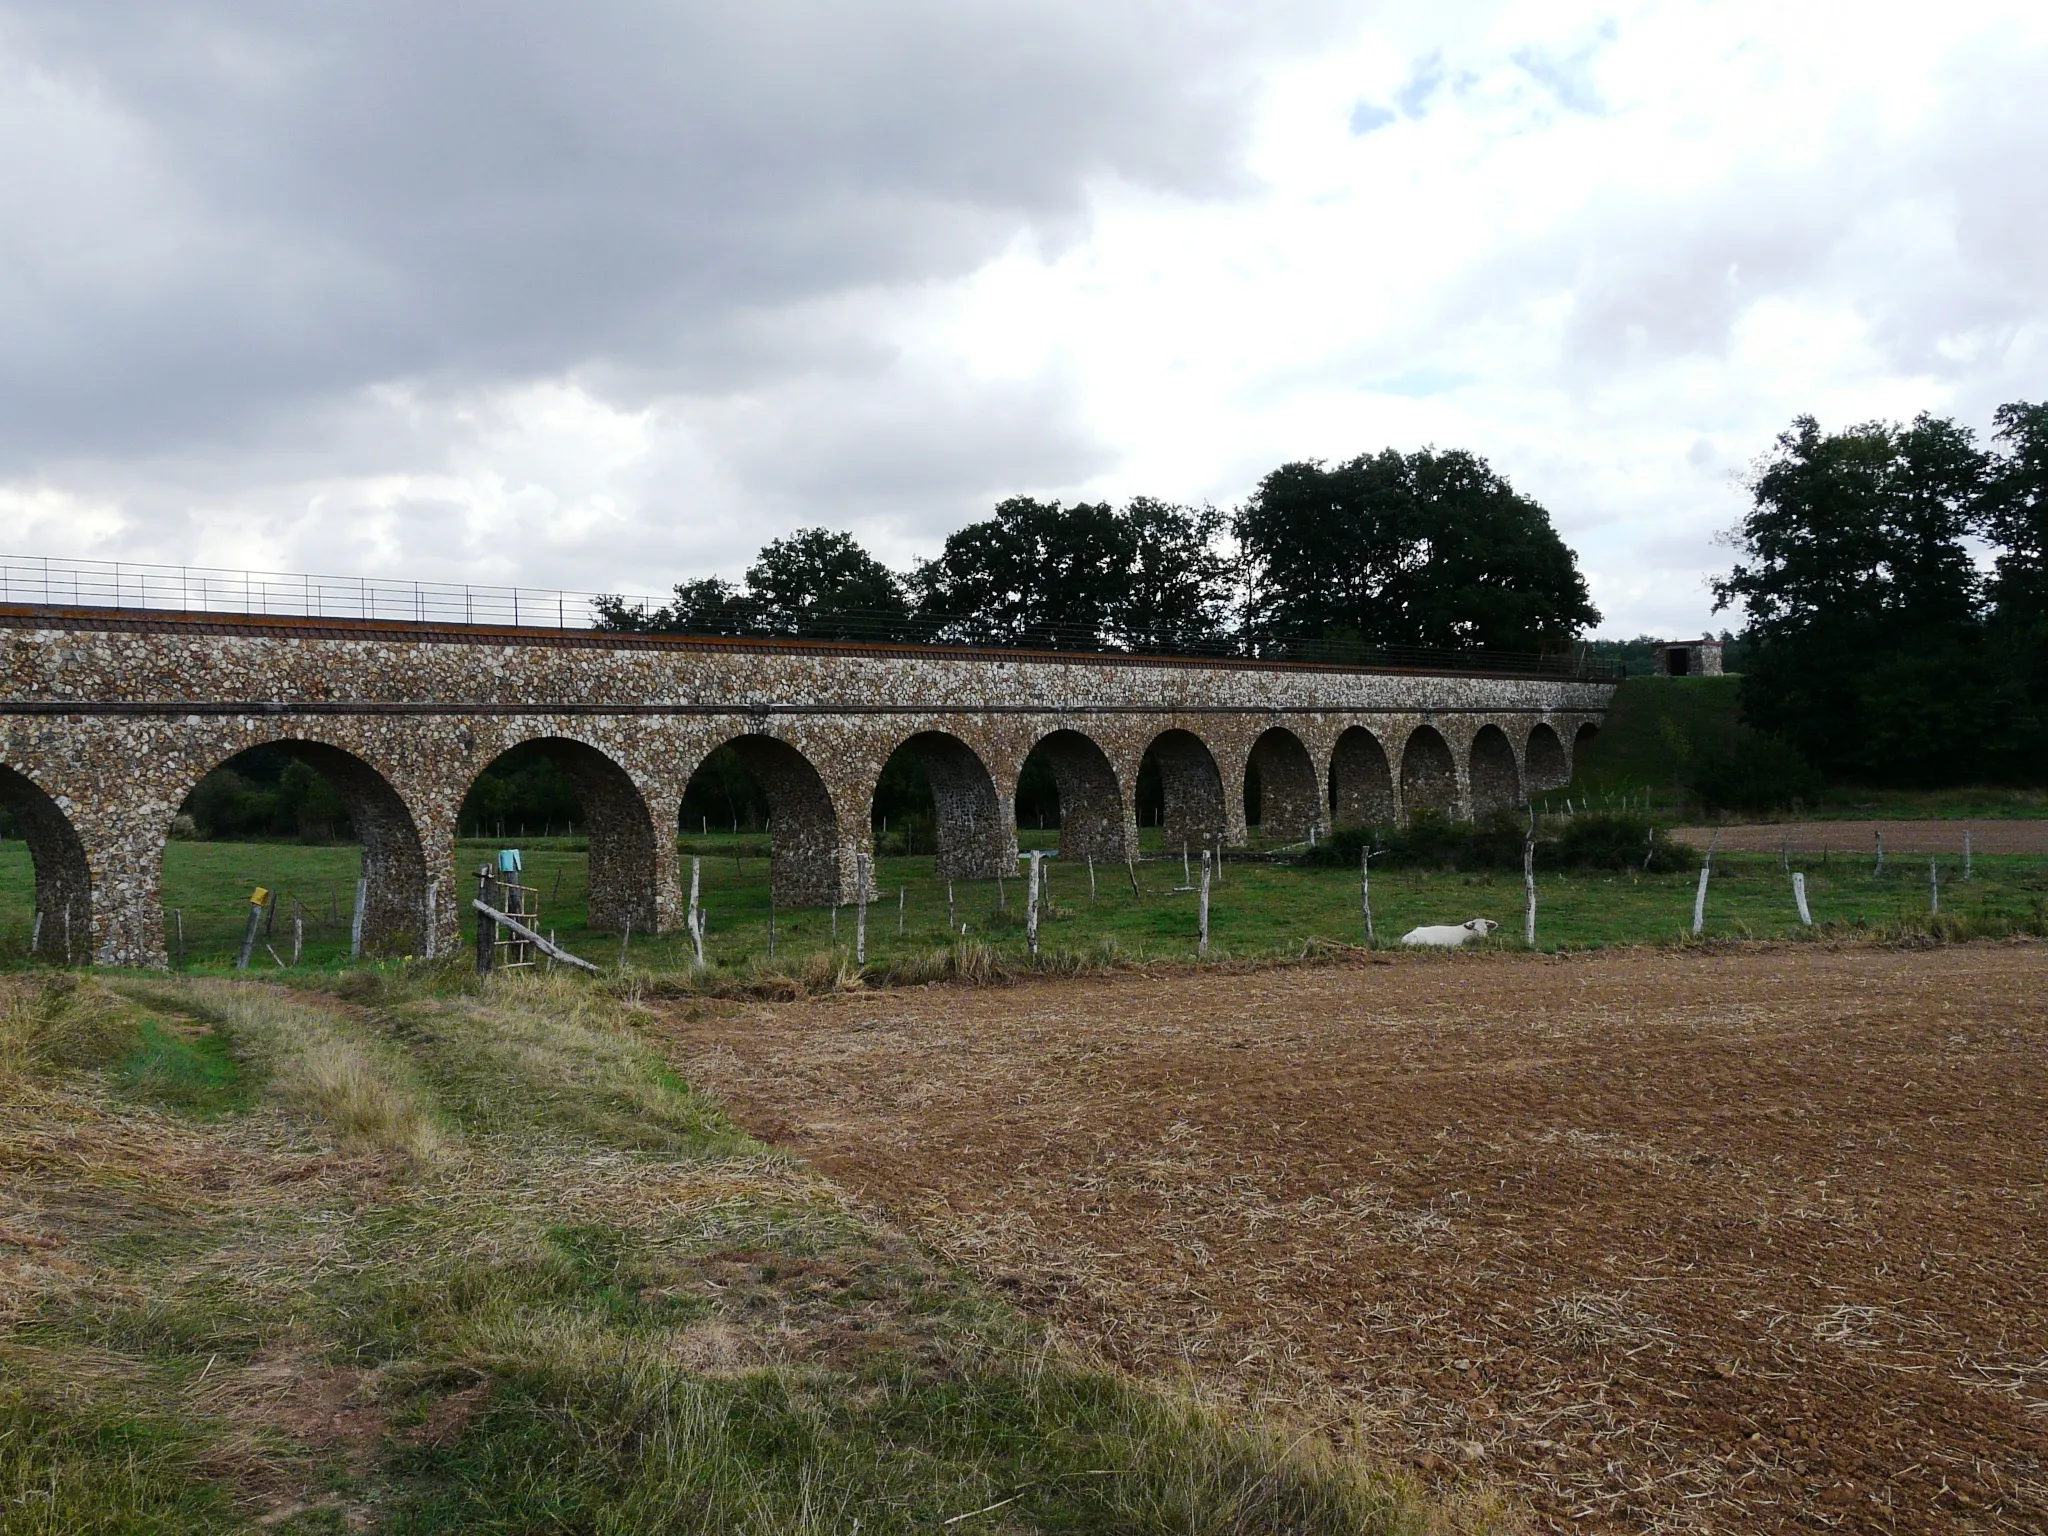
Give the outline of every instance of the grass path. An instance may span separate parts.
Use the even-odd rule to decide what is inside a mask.
[[[639,1013],[579,980],[508,977],[479,991],[453,971],[395,979],[358,972],[339,995],[217,979],[0,978],[0,1533],[284,1531],[873,1533],[951,1531],[1387,1533],[1445,1527],[1415,1498],[1330,1455],[1067,1357],[1005,1304],[850,1209],[832,1185],[747,1138],[641,1041]]]

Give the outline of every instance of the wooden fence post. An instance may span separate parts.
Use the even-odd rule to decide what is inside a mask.
[[[1796,907],[1800,922],[1805,926],[1813,926],[1806,889],[1804,872],[1794,872],[1792,876],[1792,885]]]
[[[1199,937],[1198,954],[1205,959],[1209,949],[1209,931],[1211,864],[1210,851],[1205,848],[1199,897]]]
[[[259,929],[266,912],[270,894],[266,889],[257,886],[250,899],[250,909],[243,938],[235,964],[235,969],[244,971],[248,968],[259,933]],[[67,933],[67,964],[69,958]]]
[[[868,885],[868,863],[866,854],[856,854],[857,895],[856,940],[856,964],[865,966],[865,946]]]
[[[1370,845],[1361,847],[1361,905],[1368,947],[1376,947],[1372,910],[1370,903],[1369,874],[1369,861],[1371,850]]]
[[[1533,871],[1533,856],[1535,845],[1534,818],[1533,811],[1523,851],[1523,868],[1525,887],[1525,945],[1532,949],[1536,946],[1537,894]]]
[[[1038,953],[1039,947],[1038,938],[1039,902],[1041,887],[1041,850],[1032,850],[1029,855],[1026,919],[1026,933],[1029,952],[1035,957]]]
[[[498,905],[492,868],[487,864],[479,868],[479,889],[476,937],[476,969],[479,974],[487,974],[493,967],[496,936],[496,922],[482,907],[494,907]],[[355,928],[359,937],[360,925],[359,919]],[[358,914],[361,907],[359,884]]]

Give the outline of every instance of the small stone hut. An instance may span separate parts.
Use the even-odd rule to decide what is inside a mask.
[[[1708,636],[1697,639],[1658,642],[1655,652],[1655,670],[1657,675],[1678,676],[1723,675],[1723,641]]]

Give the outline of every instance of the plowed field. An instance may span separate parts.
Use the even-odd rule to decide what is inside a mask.
[[[1805,947],[1547,957],[1476,955],[1234,974],[1195,972],[855,995],[671,1021],[676,1058],[754,1128],[808,1158],[1076,1336],[1140,1371],[1192,1371],[1226,1389],[1281,1399],[1434,1481],[1473,1476],[1526,1499],[1537,1523],[1559,1529],[1950,1532],[2048,1530],[2048,1288],[2042,1228],[2048,1153],[2048,947],[2018,944],[1909,952]]]

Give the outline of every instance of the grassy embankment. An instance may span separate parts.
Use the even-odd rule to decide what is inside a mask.
[[[288,845],[172,843],[166,858],[165,904],[183,909],[189,965],[197,971],[225,968],[240,940],[249,889],[259,883],[285,893],[271,945],[289,959],[289,898],[296,893],[307,912],[305,967],[331,967],[347,955],[347,904],[358,860],[356,849]],[[870,966],[907,977],[945,974],[990,949],[1013,960],[1024,954],[1022,880],[955,885],[953,918],[969,927],[966,945],[948,934],[947,890],[924,857],[880,860],[881,900],[868,908]],[[1041,947],[1070,960],[1189,959],[1196,955],[1196,905],[1177,860],[1142,863],[1136,895],[1123,868],[1098,867],[1092,902],[1086,868],[1050,864],[1051,906],[1042,920]],[[1234,861],[1211,893],[1211,954],[1215,959],[1295,954],[1316,943],[1359,943],[1364,937],[1356,871]],[[1539,944],[1545,948],[1667,942],[1689,930],[1696,871],[1670,874],[1546,872],[1539,875]],[[1823,934],[1924,927],[1929,907],[1926,860],[1896,857],[1874,878],[1869,859],[1793,859],[1807,873],[1810,904]],[[1424,870],[1378,870],[1371,880],[1376,934],[1385,943],[1413,925],[1488,916],[1505,925],[1499,939],[1520,941],[1522,894],[1519,872],[1453,874]],[[768,962],[767,861],[757,840],[703,855],[699,873],[710,925],[706,953],[715,979],[758,969]],[[1958,934],[2048,931],[2048,865],[2038,858],[1978,856],[1972,883],[1960,882],[1960,832],[1956,856],[1941,860],[1943,931]],[[1714,939],[1800,936],[1788,878],[1776,856],[1722,854],[1716,861],[1705,936]],[[525,848],[528,879],[542,891],[543,921],[573,951],[613,967],[621,957],[619,935],[589,931],[583,918],[588,855],[559,843]],[[856,915],[850,907],[835,915],[827,908],[776,913],[776,961],[788,970],[852,953]],[[30,913],[30,869],[23,844],[0,842],[0,958],[22,958]],[[635,969],[683,971],[691,964],[689,939],[675,933],[633,936],[628,958]],[[473,869],[487,851],[481,843],[460,850],[461,867]],[[257,965],[275,970],[273,959],[259,947]],[[1053,834],[1026,833],[1025,842],[1052,842]],[[690,845],[717,849],[717,836]]]
[[[1544,804],[1560,809],[1568,797],[1578,804],[1640,803],[1647,790],[1654,813],[1678,815],[1691,772],[1703,758],[1740,742],[1744,734],[1739,722],[1739,676],[1714,677],[1631,677],[1617,689],[1602,731],[1578,754],[1572,786],[1544,797]],[[1902,790],[1835,784],[1797,810],[1780,813],[1784,819],[1937,818],[2048,817],[2048,790],[1975,786],[1936,790]],[[1773,819],[1745,812],[1741,820]]]
[[[633,1007],[583,982],[527,976],[490,984],[416,970],[401,982],[358,971],[332,993],[202,979],[0,977],[0,1533],[284,1531],[925,1532],[1393,1532],[1443,1528],[1414,1498],[1320,1447],[1069,1359],[1001,1302],[850,1211],[832,1189],[738,1132],[640,1041]],[[1476,1529],[1490,1518],[1476,1502],[1457,1520]]]

